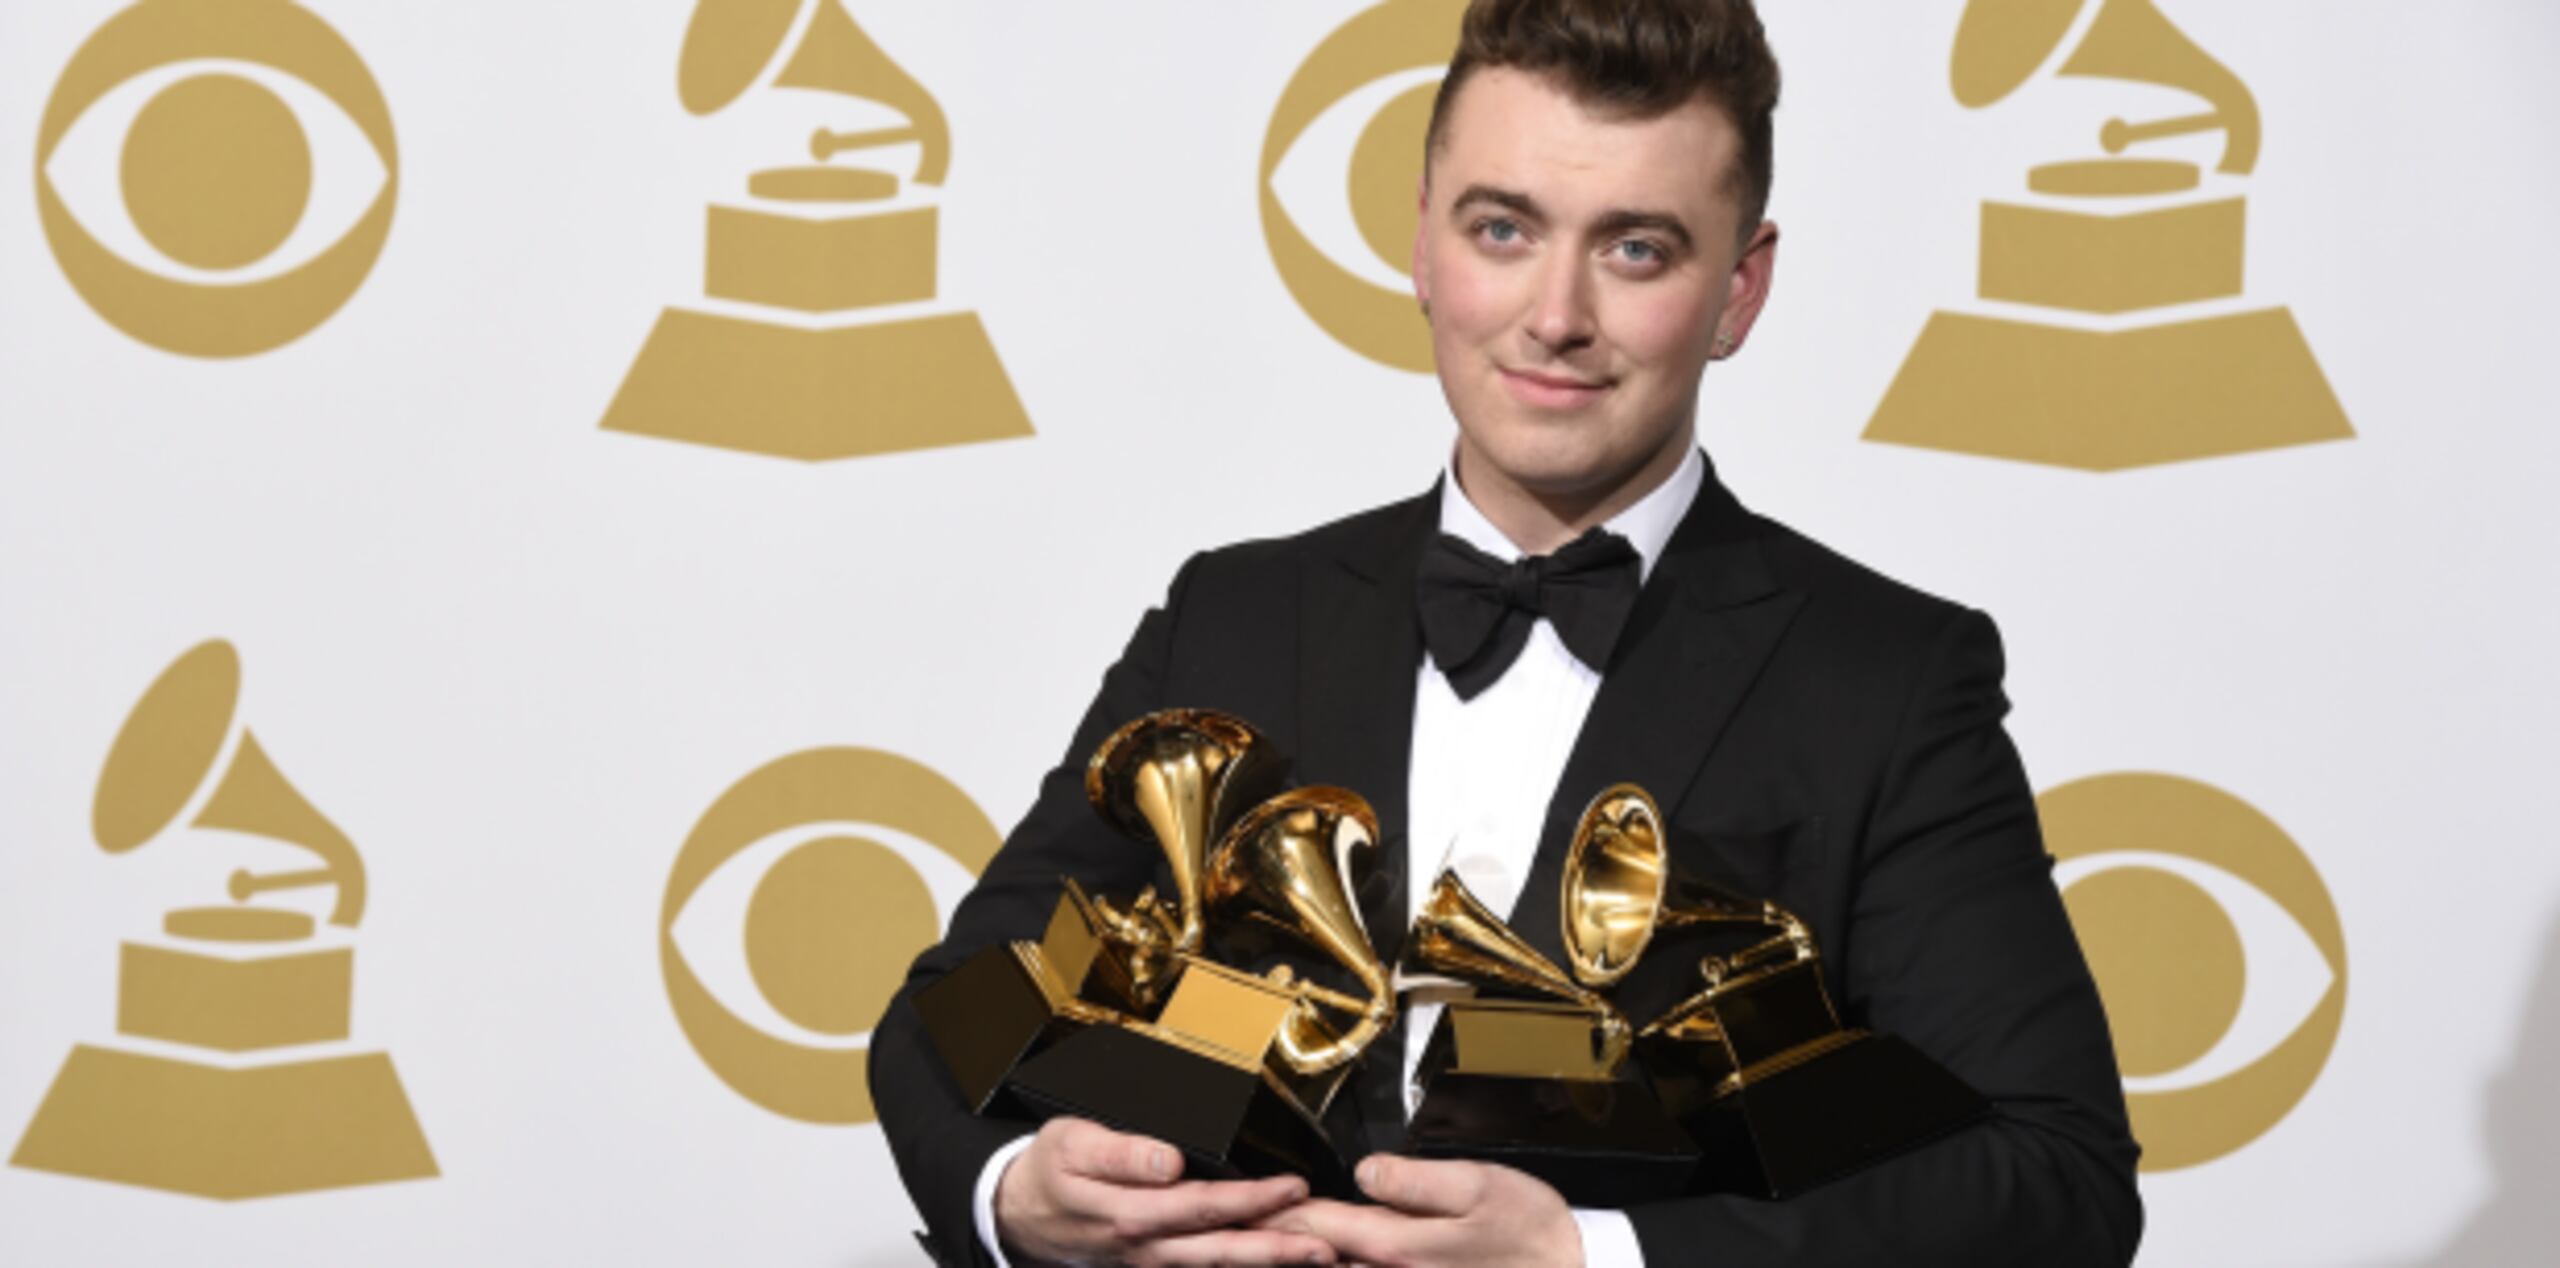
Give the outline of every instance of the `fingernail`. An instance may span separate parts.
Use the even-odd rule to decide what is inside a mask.
[[[1382,1163],[1373,1158],[1362,1162],[1357,1169],[1357,1181],[1363,1190],[1373,1190],[1378,1182]]]
[[[1170,1148],[1154,1151],[1151,1163],[1151,1170],[1157,1179],[1167,1181],[1173,1179],[1177,1171],[1178,1159]]]

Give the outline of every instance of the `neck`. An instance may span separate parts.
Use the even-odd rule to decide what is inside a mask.
[[[1546,555],[1624,512],[1665,483],[1676,472],[1694,444],[1694,428],[1683,428],[1674,439],[1625,476],[1578,490],[1543,490],[1522,485],[1506,478],[1460,439],[1455,466],[1461,495],[1466,497],[1512,544],[1528,555]]]

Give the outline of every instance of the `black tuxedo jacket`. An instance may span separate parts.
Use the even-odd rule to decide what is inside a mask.
[[[1718,1196],[1629,1207],[1649,1265],[2097,1265],[2129,1262],[2142,1226],[2131,1139],[2105,1017],[2050,874],[2030,789],[2004,730],[2001,646],[1987,617],[1893,583],[1742,507],[1711,475],[1651,572],[1555,791],[1513,927],[1561,962],[1556,894],[1564,846],[1584,804],[1607,784],[1630,780],[1653,792],[1669,822],[1675,865],[1784,904],[1812,923],[1843,1020],[1908,1039],[1991,1099],[1993,1115],[1953,1135],[1782,1203]],[[1283,540],[1243,544],[1192,558],[1139,627],[1030,812],[955,914],[946,940],[921,956],[875,1032],[869,1059],[874,1100],[903,1177],[946,1263],[982,1262],[971,1213],[974,1186],[988,1157],[1026,1127],[971,1117],[938,1064],[907,995],[983,946],[1039,936],[1065,874],[1113,895],[1168,881],[1155,853],[1110,829],[1085,804],[1081,769],[1104,737],[1128,718],[1169,706],[1221,708],[1255,723],[1294,756],[1296,781],[1360,791],[1379,811],[1385,847],[1359,895],[1380,952],[1393,962],[1406,920],[1404,820],[1411,725],[1422,654],[1413,576],[1438,522],[1437,491]],[[1339,1103],[1380,1147],[1401,1137],[1400,1034],[1378,1042]]]

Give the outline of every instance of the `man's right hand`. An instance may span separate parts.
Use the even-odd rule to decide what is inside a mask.
[[[1181,1155],[1173,1146],[1145,1137],[1119,1133],[1081,1119],[1057,1118],[1044,1125],[1030,1146],[1007,1165],[997,1184],[993,1212],[1007,1254],[1045,1262],[1160,1264],[1331,1264],[1336,1258],[1327,1242],[1299,1233],[1240,1227],[1286,1209],[1307,1197],[1306,1183],[1290,1175],[1250,1181],[1180,1180]]]

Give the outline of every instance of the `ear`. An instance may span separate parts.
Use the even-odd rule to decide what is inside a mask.
[[[1409,270],[1416,297],[1427,316],[1430,303],[1430,282],[1425,243],[1429,228],[1429,178],[1427,160],[1425,170],[1418,180],[1417,199],[1417,222]]]
[[[1775,221],[1763,220],[1755,230],[1734,265],[1726,301],[1717,326],[1719,337],[1730,342],[1718,358],[1728,357],[1741,348],[1766,303],[1773,283],[1775,260],[1780,233]]]

